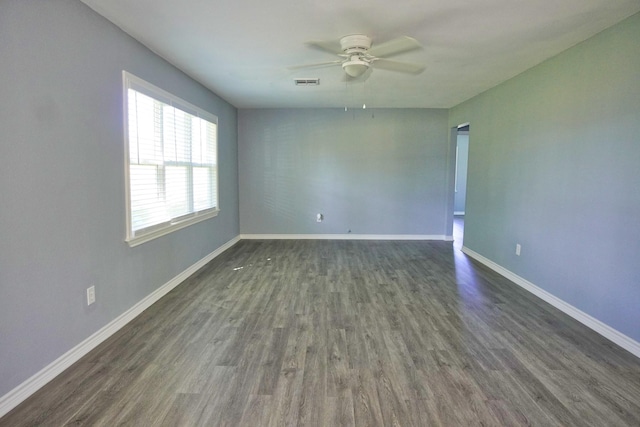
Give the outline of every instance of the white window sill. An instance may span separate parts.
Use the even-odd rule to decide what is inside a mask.
[[[220,209],[215,209],[202,214],[193,216],[182,220],[177,221],[175,220],[160,228],[153,229],[152,231],[144,232],[141,234],[127,237],[126,241],[130,247],[134,247],[152,240],[189,226],[214,217],[218,215]]]

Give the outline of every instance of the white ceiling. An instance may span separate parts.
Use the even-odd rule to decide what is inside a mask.
[[[639,0],[295,0],[81,0],[158,54],[239,108],[308,107],[339,107],[360,105],[364,102],[374,107],[449,108],[504,81],[586,39],[640,10]],[[396,55],[393,60],[422,63],[427,68],[422,74],[415,76],[377,69],[365,82],[344,83],[340,66],[290,71],[287,66],[335,60],[331,54],[308,48],[304,42],[319,40],[337,40],[343,35],[361,33],[371,36],[374,44],[405,35],[415,38],[425,46],[423,50]],[[322,83],[316,87],[295,87],[293,79],[319,77]]]

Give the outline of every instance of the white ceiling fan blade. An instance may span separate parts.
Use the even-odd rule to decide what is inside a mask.
[[[333,61],[328,61],[316,63],[305,64],[294,66],[292,66],[286,67],[290,70],[294,70],[306,68],[318,68],[330,66],[339,65],[344,61],[340,60],[335,60]]]
[[[342,54],[343,52],[340,43],[336,41],[311,41],[306,43],[307,46],[314,49],[335,54]]]
[[[425,67],[421,65],[412,63],[402,62],[380,58],[377,58],[372,62],[374,67],[378,69],[382,69],[386,70],[406,73],[413,74],[419,74],[424,71]]]
[[[368,50],[367,54],[377,57],[387,57],[412,50],[418,49],[422,48],[421,44],[416,40],[410,37],[405,36],[391,40],[378,45],[374,45]]]

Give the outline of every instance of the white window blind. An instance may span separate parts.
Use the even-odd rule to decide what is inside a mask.
[[[127,202],[127,240],[132,246],[216,215],[218,210],[217,151],[217,118],[210,114],[124,71],[126,140]]]

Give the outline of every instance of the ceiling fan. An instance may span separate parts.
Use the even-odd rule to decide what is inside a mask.
[[[337,60],[289,67],[291,69],[310,68],[327,66],[340,65],[346,74],[351,78],[356,78],[362,75],[371,68],[376,68],[412,74],[419,74],[425,69],[422,65],[391,60],[385,58],[402,53],[423,48],[418,41],[410,37],[405,36],[372,46],[371,38],[362,34],[353,34],[342,37],[338,42],[315,41],[306,43],[310,47],[335,54],[342,58]]]

